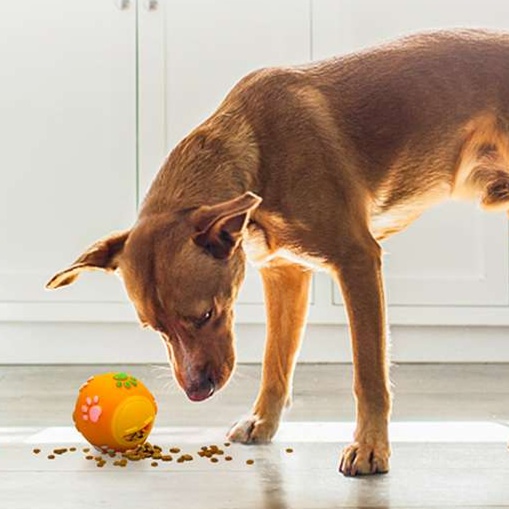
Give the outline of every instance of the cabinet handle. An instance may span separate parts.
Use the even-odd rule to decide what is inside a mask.
[[[115,0],[115,4],[116,4],[119,10],[125,10],[129,8],[130,6],[130,0]]]
[[[158,0],[145,0],[144,2],[146,11],[147,10],[150,11],[156,10],[158,8],[158,4],[159,4]]]

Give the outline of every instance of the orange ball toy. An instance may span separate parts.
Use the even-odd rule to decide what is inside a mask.
[[[140,380],[123,372],[96,375],[90,378],[80,388],[73,415],[75,425],[79,432],[95,447],[106,452],[123,451],[134,448],[146,440],[152,429],[157,411],[157,406],[153,396]]]

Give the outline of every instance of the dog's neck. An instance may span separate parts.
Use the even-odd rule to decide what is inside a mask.
[[[170,154],[160,170],[147,194],[139,215],[145,215],[170,212],[218,203],[239,196],[247,191],[257,191],[259,156],[258,148],[251,128],[242,116],[220,110],[180,142]]]

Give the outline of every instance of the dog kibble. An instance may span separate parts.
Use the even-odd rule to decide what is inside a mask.
[[[246,464],[248,465],[252,465],[254,464],[254,460],[250,459],[248,459],[247,461],[246,459]]]
[[[159,464],[155,461],[153,461],[152,463],[151,461],[151,466],[153,467],[157,467],[158,465]]]
[[[180,452],[181,451],[180,448],[174,447],[172,448],[170,448],[169,451],[171,453],[175,453],[175,454]]]
[[[231,461],[232,459],[232,457],[230,456],[225,456],[225,461]]]
[[[230,447],[231,443],[229,442],[225,442],[224,445],[226,447]]]
[[[38,454],[42,451],[40,449],[36,448],[34,450],[33,448],[33,452],[34,454]]]
[[[51,460],[55,459],[55,455],[51,454],[46,457]]]
[[[218,458],[214,457],[211,457],[210,460],[212,463],[217,463],[219,461]]]
[[[84,448],[81,450],[85,453],[89,453],[90,452],[90,448]]]
[[[88,455],[84,458],[87,460],[92,460],[95,458],[91,455]]]
[[[291,448],[287,448],[286,451],[288,453],[292,453],[295,451]]]

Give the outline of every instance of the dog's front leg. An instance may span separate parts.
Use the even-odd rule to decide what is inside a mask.
[[[335,265],[335,273],[340,283],[349,318],[352,344],[354,368],[354,393],[356,400],[356,428],[354,436],[354,442],[343,450],[339,470],[349,476],[387,472],[389,468],[390,447],[388,437],[388,425],[391,403],[389,384],[386,335],[385,308],[381,267],[381,249],[371,236],[366,235],[366,240],[347,249]]]
[[[301,342],[306,319],[312,273],[301,266],[283,263],[261,269],[267,313],[267,334],[260,390],[250,415],[236,423],[229,432],[228,436],[231,440],[246,443],[262,443],[269,442],[277,431],[283,408],[290,398],[292,381],[296,358]]]

